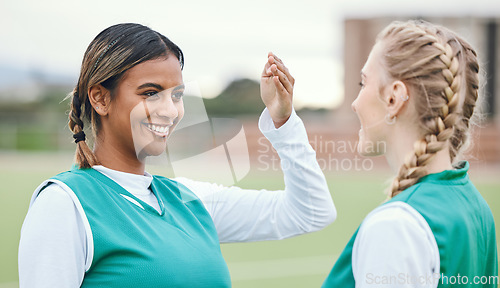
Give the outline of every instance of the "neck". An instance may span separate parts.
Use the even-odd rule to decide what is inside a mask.
[[[414,153],[414,143],[422,138],[416,133],[409,133],[408,128],[401,127],[394,129],[395,133],[387,142],[387,150],[385,154],[386,159],[393,173],[397,174],[404,163],[406,158],[410,153]],[[425,165],[428,174],[438,173],[447,170],[451,170],[452,168],[448,144],[442,150],[438,151],[426,166]]]
[[[144,161],[140,161],[135,154],[131,155],[125,153],[121,150],[117,149],[121,145],[114,145],[113,143],[109,143],[105,142],[102,138],[98,136],[95,143],[94,148],[94,153],[100,163],[105,167],[115,170],[119,171],[133,174],[144,175],[145,170],[145,166]]]

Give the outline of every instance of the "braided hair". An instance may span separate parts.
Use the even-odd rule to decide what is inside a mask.
[[[440,150],[448,148],[451,161],[454,162],[459,154],[467,145],[470,131],[469,124],[478,98],[479,76],[479,67],[476,53],[468,43],[453,32],[445,28],[422,21],[410,21],[406,22],[394,22],[378,35],[377,41],[382,45],[382,64],[391,79],[401,80],[407,87],[419,118],[419,126],[423,136],[414,143],[414,151],[408,154],[392,184],[390,193],[392,197],[418,182],[420,178],[428,174],[426,166]]]

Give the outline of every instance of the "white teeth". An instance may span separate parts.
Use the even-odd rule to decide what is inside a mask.
[[[166,133],[168,131],[169,127],[170,126],[161,126],[152,124],[148,124],[147,127],[151,130],[158,133]]]

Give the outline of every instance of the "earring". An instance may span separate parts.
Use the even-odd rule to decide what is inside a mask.
[[[409,95],[405,94],[407,95],[402,95],[400,96],[402,100],[402,101],[406,102],[409,98]]]
[[[391,125],[395,124],[396,122],[396,116],[391,117],[389,113],[385,116],[385,118],[384,119],[386,124]]]
[[[95,109],[99,109],[99,106],[96,106]]]

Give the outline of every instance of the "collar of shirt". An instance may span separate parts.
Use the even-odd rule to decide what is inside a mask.
[[[445,170],[441,172],[437,173],[429,174],[420,178],[418,182],[427,182],[440,183],[444,185],[455,184],[459,184],[459,185],[467,183],[469,180],[467,173],[469,169],[469,163],[466,161],[460,161],[454,165],[454,169],[450,170]]]
[[[153,179],[152,175],[147,172],[143,175],[132,174],[115,170],[105,167],[101,165],[96,165],[92,167],[92,168],[100,172],[106,176],[114,181],[128,191],[135,195],[147,195],[151,193],[149,188]]]

